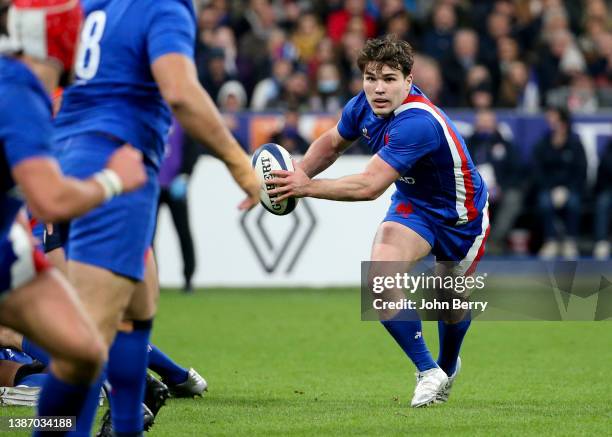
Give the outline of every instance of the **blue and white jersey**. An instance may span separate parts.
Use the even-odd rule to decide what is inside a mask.
[[[76,82],[64,92],[61,109],[55,121],[57,141],[81,134],[92,133],[102,133],[130,143],[141,151],[156,168],[160,164],[171,121],[170,110],[163,100],[150,68],[156,59],[166,54],[177,53],[193,58],[196,26],[195,14],[191,0],[83,0],[86,17],[81,34],[80,48],[75,65]]]
[[[16,186],[11,174],[13,167],[27,159],[37,157],[51,157],[52,119],[52,106],[50,98],[40,82],[28,68],[21,62],[13,58],[0,56],[0,213],[0,242],[5,242],[18,212],[24,203],[19,191]]]
[[[459,225],[473,221],[481,215],[487,199],[486,186],[471,160],[465,142],[450,119],[425,96],[414,84],[406,100],[388,117],[379,117],[374,114],[363,91],[352,99],[345,107],[338,128],[340,135],[348,140],[354,140],[361,136],[365,138],[371,150],[396,170],[401,176],[396,182],[396,188],[399,194],[410,200],[415,207],[448,224]]]
[[[16,362],[22,364],[31,364],[33,361],[32,357],[21,351],[10,348],[0,348],[0,360],[4,360]]]

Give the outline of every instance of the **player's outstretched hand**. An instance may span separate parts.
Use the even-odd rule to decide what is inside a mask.
[[[146,182],[147,178],[141,152],[130,145],[125,145],[115,151],[109,160],[106,167],[116,173],[121,181],[123,192],[132,191],[142,186]]]
[[[299,167],[295,161],[292,161],[295,171],[279,170],[274,170],[270,173],[275,177],[266,181],[266,184],[270,186],[275,186],[275,188],[267,191],[269,195],[277,195],[274,201],[279,202],[288,198],[291,197],[299,198],[307,196],[306,188],[311,181],[311,180],[301,167]]]
[[[241,210],[249,210],[259,203],[260,199],[260,192],[261,184],[255,172],[250,165],[247,159],[246,162],[247,165],[234,168],[230,167],[230,171],[234,179],[245,193],[248,195],[237,207]]]

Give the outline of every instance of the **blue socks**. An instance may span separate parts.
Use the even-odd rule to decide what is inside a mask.
[[[70,435],[87,437],[87,436],[91,435],[94,422],[99,404],[99,400],[102,383],[106,378],[106,372],[104,368],[101,374],[91,387],[88,393],[80,416],[77,420],[76,432]]]
[[[455,371],[461,345],[465,335],[471,323],[471,320],[468,315],[467,319],[455,324],[448,324],[442,321],[438,321],[438,327],[440,350],[438,360],[438,364],[445,372],[450,377]]]
[[[180,366],[173,361],[157,347],[151,343],[148,347],[149,351],[149,368],[161,376],[164,381],[171,384],[179,384],[186,381],[188,376],[188,370]]]
[[[49,354],[43,349],[24,336],[22,340],[22,351],[42,363],[46,366],[48,366],[50,361]]]
[[[381,322],[387,330],[406,354],[412,361],[420,372],[438,367],[426,345],[422,333],[422,324],[418,317],[417,311],[405,309],[399,312],[394,318]]]
[[[67,383],[60,380],[51,371],[47,376],[45,383],[41,391],[38,406],[38,416],[76,416],[78,421],[82,413],[84,403],[90,389],[90,385],[76,385]],[[34,431],[33,436],[43,436],[47,434],[40,431]]]
[[[133,331],[129,333],[118,332],[110,350],[107,376],[112,388],[111,395],[112,399],[111,403],[113,428],[117,436],[126,435],[141,435],[143,430],[143,418],[142,403],[144,399],[145,377],[148,361],[148,353],[147,349],[153,320],[133,321]]]

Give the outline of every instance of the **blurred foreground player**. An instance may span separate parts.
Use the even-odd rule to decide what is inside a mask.
[[[87,310],[99,327],[109,348],[108,379],[112,385],[111,406],[114,432],[118,435],[139,435],[143,428],[141,406],[143,398],[149,338],[157,301],[156,288],[144,281],[145,256],[153,237],[159,191],[158,171],[171,120],[171,110],[183,127],[195,139],[206,146],[225,163],[236,181],[248,196],[239,206],[246,209],[258,203],[259,182],[246,155],[224,126],[221,118],[210,98],[199,84],[192,57],[196,30],[195,15],[192,0],[149,1],[145,0],[85,0],[84,5],[86,17],[81,34],[80,50],[75,64],[76,82],[65,91],[61,108],[55,120],[57,148],[62,152],[60,160],[62,168],[68,175],[84,178],[98,171],[122,142],[128,141],[144,153],[148,181],[143,188],[123,198],[116,198],[88,214],[70,223],[66,249],[69,277],[77,287]],[[131,332],[117,332],[120,321],[130,321]],[[147,269],[154,268],[152,257],[146,257]]]
[[[274,171],[277,177],[267,182],[279,186],[268,194],[279,194],[278,201],[290,197],[311,197],[342,201],[374,200],[395,182],[396,189],[391,205],[374,239],[371,261],[391,261],[405,263],[407,268],[431,253],[440,261],[451,262],[453,275],[471,274],[482,255],[489,230],[486,187],[471,160],[464,142],[453,123],[412,82],[413,52],[408,43],[390,38],[369,40],[360,54],[358,64],[363,74],[363,91],[346,104],[339,124],[325,133],[312,144],[294,172]],[[438,362],[434,361],[423,339],[421,322],[414,310],[386,310],[380,312],[382,323],[418,369],[417,384],[411,405],[415,408],[446,400],[460,367],[458,356],[463,337],[471,323],[467,314],[444,314],[439,323],[440,351]],[[366,139],[374,155],[362,173],[335,179],[310,179],[331,165],[350,144],[361,136]],[[400,290],[392,289],[381,295],[386,302],[404,297]]]
[[[141,153],[129,147],[121,147],[110,157],[107,166],[84,181],[64,177],[51,156],[50,148],[52,131],[50,91],[57,85],[62,71],[70,70],[82,15],[78,1],[44,0],[15,0],[9,10],[4,3],[0,11],[0,146],[0,288],[2,295],[0,306],[0,322],[27,335],[47,350],[51,356],[50,374],[40,396],[37,413],[42,416],[77,416],[77,431],[87,410],[87,400],[106,355],[102,338],[80,304],[74,290],[34,247],[27,220],[21,209],[25,200],[39,219],[51,221],[68,219],[83,213],[122,192],[140,187],[145,179]]]

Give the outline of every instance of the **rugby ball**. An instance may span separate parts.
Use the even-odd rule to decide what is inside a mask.
[[[272,143],[268,143],[259,147],[254,153],[252,159],[252,165],[261,181],[260,202],[266,210],[276,215],[285,215],[290,213],[295,209],[298,199],[294,198],[286,199],[280,202],[274,202],[276,196],[270,196],[267,191],[275,188],[275,185],[265,183],[274,177],[271,172],[274,170],[286,170],[293,171],[294,169],[290,154],[286,149],[277,144]]]

